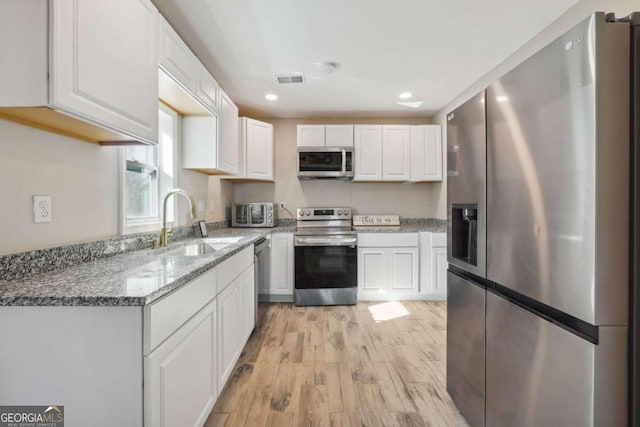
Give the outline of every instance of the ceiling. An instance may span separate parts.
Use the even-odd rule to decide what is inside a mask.
[[[207,67],[244,114],[278,118],[431,116],[473,83],[506,58],[574,4],[576,0],[241,0],[153,0],[157,7]],[[281,85],[276,82],[275,74],[304,74],[305,83]],[[398,104],[398,94],[407,90],[414,95],[406,101],[421,103],[417,108]],[[340,65],[334,73],[327,73],[321,64],[334,61]],[[263,97],[268,93],[278,94],[278,101],[268,101]]]

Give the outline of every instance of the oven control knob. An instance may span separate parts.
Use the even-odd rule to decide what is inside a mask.
[[[303,215],[310,216],[311,214],[310,210],[305,210],[304,212],[303,210]]]

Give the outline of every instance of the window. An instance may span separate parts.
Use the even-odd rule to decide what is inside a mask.
[[[162,219],[162,205],[163,197],[170,189],[175,188],[176,180],[175,154],[177,145],[179,114],[164,105],[160,105],[159,112],[159,142],[157,146],[134,145],[122,147],[120,152],[121,178],[121,201],[120,222],[121,234],[128,234],[159,230]],[[175,214],[173,197],[168,201],[167,210],[167,223],[172,222]]]

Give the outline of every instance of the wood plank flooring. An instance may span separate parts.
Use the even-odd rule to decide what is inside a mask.
[[[408,302],[372,303],[349,306],[325,307],[296,307],[290,304],[266,304],[260,306],[261,325],[251,336],[204,427],[233,426],[267,427],[298,426],[467,426],[446,391],[445,378],[445,362],[446,303],[442,302]]]

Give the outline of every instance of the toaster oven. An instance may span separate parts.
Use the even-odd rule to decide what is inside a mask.
[[[232,227],[273,227],[276,225],[278,216],[278,210],[275,203],[234,203],[232,206]]]

